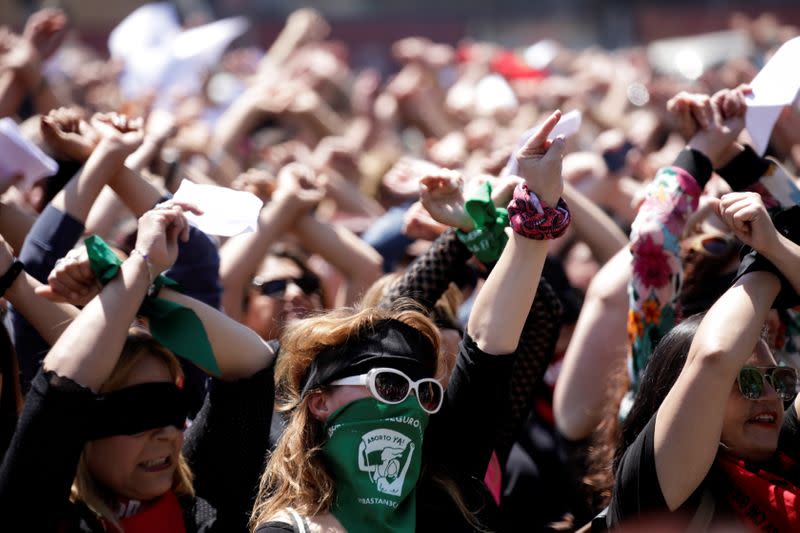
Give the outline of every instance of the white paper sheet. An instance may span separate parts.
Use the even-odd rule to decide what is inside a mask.
[[[548,136],[549,139],[554,139],[560,135],[562,135],[567,138],[575,134],[579,131],[582,121],[582,113],[578,110],[573,110],[564,114]],[[516,157],[512,155],[500,175],[517,174],[518,168]],[[526,131],[522,136],[518,145],[518,149],[522,147],[538,130],[542,124],[540,124]]]
[[[193,204],[203,211],[203,215],[198,216],[188,212],[186,216],[190,223],[207,234],[230,237],[242,233],[256,231],[258,219],[263,202],[253,194],[217,186],[196,184],[188,180],[183,180],[173,199]]]
[[[800,71],[797,67],[800,60],[800,37],[796,37],[783,45],[779,49],[751,82],[752,94],[747,97],[747,109],[745,119],[746,127],[752,139],[754,150],[762,156],[766,149],[775,123],[784,107],[794,103],[800,89]]]
[[[158,108],[170,108],[172,97],[198,93],[202,86],[202,74],[216,65],[231,42],[244,33],[250,24],[245,17],[232,17],[182,31],[173,5],[165,3],[144,5],[134,11],[113,30],[109,38],[108,46],[113,58],[122,60],[124,66],[120,82],[124,94],[129,97],[138,97],[153,91],[158,92],[159,100],[154,105]]]
[[[24,136],[13,119],[7,117],[0,119],[0,190],[9,185],[11,180],[21,174],[23,181],[16,186],[22,190],[28,190],[35,182],[44,177],[54,175],[58,169],[58,164],[38,147]]]

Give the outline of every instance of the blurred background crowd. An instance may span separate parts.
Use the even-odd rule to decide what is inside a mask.
[[[495,461],[486,476],[507,530],[573,529],[587,522],[608,503],[610,468],[602,422],[614,417],[625,388],[625,359],[644,326],[630,317],[626,288],[631,268],[608,263],[625,246],[647,186],[661,168],[671,165],[695,130],[698,119],[673,99],[681,93],[709,95],[750,82],[778,47],[800,34],[800,8],[792,1],[642,1],[620,2],[589,0],[402,1],[176,0],[170,3],[88,0],[45,2],[5,0],[0,6],[0,116],[14,118],[24,135],[60,163],[61,171],[28,187],[11,186],[0,199],[23,220],[2,236],[18,252],[33,221],[98,144],[89,119],[96,113],[115,113],[114,126],[124,133],[141,129],[152,150],[136,162],[146,180],[162,194],[174,193],[183,179],[251,192],[265,202],[293,196],[291,220],[277,235],[259,229],[259,257],[220,241],[222,297],[216,304],[268,340],[278,338],[285,322],[313,310],[354,304],[383,273],[400,272],[458,219],[448,218],[447,198],[420,200],[420,181],[432,175],[454,180],[468,190],[490,181],[496,193],[509,190],[501,176],[522,135],[556,109],[582,112],[581,130],[569,139],[563,166],[567,202],[575,209],[573,227],[551,247],[545,275],[561,300],[563,324],[549,366],[531,392],[530,415],[504,465]],[[102,235],[120,249],[130,251],[137,213],[123,193],[106,186],[86,216],[86,232]],[[603,337],[582,335],[570,349],[577,354],[591,347],[607,354],[594,360],[598,372],[575,378],[580,361],[571,364],[571,390],[558,392],[557,379],[583,307],[591,303],[608,316]],[[795,176],[800,169],[800,108],[796,103],[781,112],[766,152]],[[448,331],[462,330],[484,268],[476,262],[468,279],[455,280],[452,298],[439,306]],[[320,286],[268,292],[260,287],[288,275],[312,273]],[[719,197],[731,188],[717,176],[706,185],[707,195]],[[295,212],[312,215],[334,233],[303,223]],[[702,206],[688,227],[699,226],[711,212]],[[778,343],[789,361],[797,358],[792,344]]]

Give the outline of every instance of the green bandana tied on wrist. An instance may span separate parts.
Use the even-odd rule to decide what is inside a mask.
[[[458,237],[464,244],[476,257],[480,261],[487,264],[495,262],[501,254],[508,239],[505,230],[509,223],[508,211],[504,208],[494,206],[491,198],[492,188],[491,183],[487,181],[477,188],[465,202],[465,210],[473,221],[475,229],[467,233],[460,230],[456,231]]]
[[[220,376],[220,371],[204,328],[198,316],[190,309],[169,300],[148,295],[139,310],[139,314],[150,319],[150,333],[157,341],[177,355],[194,363],[215,376]],[[115,277],[119,271],[122,262],[101,237],[93,235],[84,240],[93,273],[101,284],[105,285]],[[178,283],[163,275],[159,275],[153,283],[155,295],[162,286],[177,290]]]
[[[349,533],[413,533],[416,528],[416,486],[422,469],[421,458],[424,432],[428,422],[428,415],[421,408],[416,398],[412,394],[399,404],[387,404],[370,397],[355,400],[331,414],[323,427],[327,439],[322,448],[324,457],[336,484],[334,502],[330,511]]]

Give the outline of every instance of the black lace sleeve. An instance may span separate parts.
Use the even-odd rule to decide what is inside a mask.
[[[523,327],[513,363],[509,397],[509,409],[503,413],[497,436],[495,447],[500,463],[504,464],[513,445],[531,410],[534,398],[534,389],[541,381],[554,354],[562,322],[562,306],[557,295],[546,279],[542,277],[530,310]]]
[[[472,255],[458,238],[455,232],[451,227],[436,239],[425,253],[412,262],[400,280],[392,285],[381,302],[381,306],[386,307],[399,298],[411,298],[430,310],[448,287],[449,283],[463,276],[468,269],[466,263]]]

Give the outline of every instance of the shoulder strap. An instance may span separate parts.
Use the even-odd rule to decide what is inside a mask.
[[[295,523],[295,526],[298,533],[310,533],[306,520],[297,513],[297,511],[292,508],[287,508],[287,511]]]

